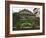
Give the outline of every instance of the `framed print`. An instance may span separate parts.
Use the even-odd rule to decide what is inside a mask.
[[[44,35],[45,33],[45,28],[44,30],[45,26],[45,23],[44,25],[45,21],[45,11],[44,13],[45,10],[44,3],[40,3],[30,2],[26,2],[12,1],[6,1],[5,5],[6,3],[5,8],[6,6],[5,11],[5,36],[8,37],[15,37],[22,36],[26,36],[39,35]]]

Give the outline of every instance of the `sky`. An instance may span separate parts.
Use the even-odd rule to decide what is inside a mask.
[[[29,7],[31,8],[28,7],[16,7],[18,8],[14,7],[13,8],[13,12],[19,12],[19,11],[24,9],[28,9],[28,10],[33,12],[33,10],[34,8]]]
[[[32,12],[33,12],[33,9],[36,8],[41,8],[39,6],[33,5],[21,5],[13,4],[12,7],[12,12],[14,13],[15,12],[19,12],[20,10],[27,9]]]

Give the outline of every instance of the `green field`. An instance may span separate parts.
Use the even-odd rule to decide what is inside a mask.
[[[20,19],[19,15],[16,14],[13,14],[13,30],[32,30],[32,29],[40,29],[40,18],[35,19],[34,17],[31,17],[31,18],[25,18],[24,20],[23,19]],[[23,28],[23,27],[29,27],[29,28]],[[21,28],[22,27],[22,28]]]

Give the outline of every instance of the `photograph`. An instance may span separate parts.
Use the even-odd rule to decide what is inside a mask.
[[[42,9],[43,9],[42,6],[32,5],[24,5],[14,4],[10,4],[10,32],[14,34],[17,33],[15,34],[21,33],[25,33],[29,32],[30,33],[34,33],[40,31],[38,32],[42,32],[42,14],[43,16]]]
[[[13,7],[12,8],[12,13],[13,11],[12,15],[13,19],[12,17],[13,21],[12,19],[13,23],[12,21],[13,25],[13,31],[20,30],[33,30],[38,29],[36,30],[40,29],[40,8],[30,7],[25,6],[27,7],[23,6],[25,7],[18,7],[20,6],[16,7],[15,6]]]

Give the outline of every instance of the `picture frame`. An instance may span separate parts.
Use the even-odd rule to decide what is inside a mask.
[[[44,35],[45,34],[45,6],[44,3],[36,3],[36,2],[5,1],[5,37],[18,37],[18,36],[34,36],[34,35]],[[37,10],[37,8],[40,8],[40,11],[39,12],[41,13],[39,15],[41,16],[39,18],[40,18],[39,22],[38,23],[41,23],[39,24],[39,29],[36,28],[32,28],[30,27],[30,25],[32,25],[32,24],[27,23],[28,21],[31,21],[31,20],[26,21],[26,22],[24,21],[24,24],[21,23],[19,21],[17,22],[17,21],[15,21],[14,19],[16,19],[16,18],[14,18],[12,15],[14,15],[14,13],[11,12],[16,12],[17,11],[20,10],[20,12],[22,12],[22,11],[26,11],[26,13],[23,12],[23,13],[19,13],[19,14],[23,14],[24,13],[24,14],[27,14],[27,15],[30,14],[30,13],[27,13],[27,11],[30,12],[29,10],[31,10],[32,9],[35,12],[35,10]],[[19,24],[21,24],[25,26],[26,25],[27,27],[24,28],[24,27],[21,26],[22,27],[22,29],[21,28],[19,28],[19,26],[18,27],[16,27],[18,23],[19,22]],[[36,21],[35,22],[34,21],[30,23],[37,23]],[[26,17],[24,16],[25,18],[24,19],[26,18],[27,19],[29,18],[27,16]],[[31,28],[30,30],[27,25],[29,25],[30,28]],[[15,29],[14,29],[14,25],[15,25]],[[14,31],[14,33],[10,31]],[[25,10],[25,9],[28,9],[28,10]],[[31,15],[28,16],[30,17]],[[16,10],[14,11],[14,9]],[[25,24],[25,23],[27,23],[27,24]],[[37,26],[38,24],[36,24]],[[12,27],[11,25],[13,25]],[[40,29],[42,30],[40,31]],[[37,16],[35,17],[36,18]],[[27,29],[24,29],[27,28]],[[12,8],[12,7],[14,7]],[[18,18],[19,19],[19,17]],[[33,19],[33,20],[35,20]],[[40,20],[42,20],[40,21]],[[14,22],[15,21],[15,23]],[[33,29],[31,30],[31,29]],[[35,8],[35,9],[34,9]],[[22,10],[21,10],[22,9]],[[23,9],[24,9],[24,10]],[[32,13],[31,13],[32,14]],[[33,14],[34,15],[34,14]],[[37,15],[37,14],[36,14]],[[13,18],[12,18],[13,17]],[[34,17],[33,17],[34,18]],[[13,20],[12,20],[13,19]],[[14,21],[13,21],[14,20]],[[25,25],[24,24],[25,24]],[[36,29],[36,30],[35,30]],[[37,31],[38,30],[38,31]]]

